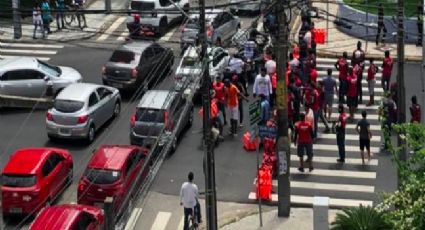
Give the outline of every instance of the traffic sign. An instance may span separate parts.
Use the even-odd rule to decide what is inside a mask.
[[[261,119],[261,103],[259,99],[258,99],[256,100],[255,100],[249,104],[249,110],[250,124],[251,126],[255,125],[259,123]]]
[[[258,129],[259,136],[262,138],[266,137],[271,138],[276,138],[276,136],[277,132],[275,127],[263,126],[259,126]]]

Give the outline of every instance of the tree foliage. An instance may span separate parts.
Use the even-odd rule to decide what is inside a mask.
[[[343,210],[343,213],[338,213],[335,220],[332,224],[331,230],[387,230],[391,229],[391,225],[385,220],[383,213],[379,212],[372,207],[368,206],[364,206],[360,205],[359,207],[354,207]]]

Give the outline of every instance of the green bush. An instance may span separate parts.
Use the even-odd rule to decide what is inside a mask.
[[[331,230],[388,230],[392,229],[390,224],[385,220],[383,214],[374,209],[373,207],[360,205],[359,207],[354,207],[343,210],[343,213],[338,213],[335,220],[332,224]]]

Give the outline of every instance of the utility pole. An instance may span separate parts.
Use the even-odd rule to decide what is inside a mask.
[[[106,14],[110,14],[111,12],[111,0],[105,0],[105,10]]]
[[[200,56],[202,59],[202,66],[203,88],[202,92],[203,114],[204,158],[205,190],[206,202],[207,230],[217,230],[217,210],[216,201],[215,178],[215,167],[214,152],[211,131],[211,120],[210,116],[211,104],[210,94],[211,84],[211,80],[209,75],[206,33],[205,6],[205,0],[199,0],[200,14],[199,22],[200,20],[199,42],[202,48]]]
[[[277,58],[277,78],[278,76],[276,93],[277,109],[277,125],[278,127],[276,143],[278,159],[278,203],[278,216],[289,216],[290,212],[290,180],[289,176],[290,158],[290,144],[288,136],[288,121],[287,100],[286,71],[286,67],[288,51],[288,26],[287,17],[284,7],[288,7],[287,0],[277,0],[276,11],[278,27],[275,49],[275,51]]]
[[[405,96],[404,77],[404,55],[405,57],[404,50],[404,0],[398,0],[398,12],[397,16],[398,22],[398,33],[397,31],[398,36],[397,41],[397,62],[398,66],[397,73],[397,84],[398,88],[397,90],[398,110],[398,119],[399,123],[406,123],[406,117],[405,115],[406,111],[406,100]],[[406,158],[406,152],[404,148],[400,153],[399,159],[405,162]],[[404,142],[398,134],[398,147],[403,146]]]
[[[13,18],[14,34],[14,38],[16,39],[20,39],[22,36],[21,16],[20,9],[19,11],[20,5],[20,1],[18,0],[12,0]]]

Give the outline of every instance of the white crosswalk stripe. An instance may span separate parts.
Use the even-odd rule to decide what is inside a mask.
[[[126,19],[128,17],[124,16],[120,16],[122,17],[117,18],[113,24],[99,37],[95,40],[99,41],[103,41],[107,39]]]
[[[314,171],[308,172],[309,163],[305,164],[305,172],[300,172],[297,167],[299,167],[299,158],[297,155],[297,148],[291,143],[290,169],[292,193],[291,194],[291,203],[295,204],[312,206],[314,201],[314,196],[318,194],[329,197],[330,207],[347,207],[363,205],[372,205],[374,200],[375,186],[372,182],[376,180],[378,163],[378,158],[373,158],[368,162],[367,155],[365,160],[366,166],[362,164],[359,145],[359,135],[355,130],[357,122],[346,124],[345,146],[346,156],[344,165],[335,161],[338,157],[338,147],[336,141],[336,134],[332,133],[320,133],[326,127],[319,119],[319,129],[317,141],[313,145],[313,161]],[[375,95],[375,104],[367,107],[364,103],[368,103],[369,99],[369,90],[365,79],[367,74],[368,62],[367,62],[362,82],[363,102],[359,104],[354,117],[357,121],[361,119],[361,111],[366,110],[368,120],[371,124],[369,127],[373,135],[370,141],[370,149],[372,153],[379,153],[381,141],[381,127],[378,120],[378,105],[383,96],[383,90],[381,87],[381,81],[382,73],[376,74]],[[324,78],[327,73],[326,69],[330,68],[333,70],[332,75],[338,84],[338,73],[333,64],[338,60],[334,58],[317,58],[317,67],[319,76],[318,81]],[[276,204],[277,200],[277,180],[272,180],[272,193],[269,202],[271,204]],[[334,95],[333,113],[330,120],[337,120],[339,115],[337,111],[338,103],[338,95]],[[248,196],[249,200],[257,200],[256,187],[256,178],[254,180],[252,191]],[[374,61],[377,66],[383,65],[381,61]],[[350,194],[349,198],[345,194]],[[347,106],[344,106],[348,112]]]
[[[65,47],[63,45],[45,44],[21,43],[8,43],[0,42],[0,59],[4,59],[20,57],[31,57],[36,58],[42,61],[49,61],[51,57],[56,54],[61,49]]]
[[[158,213],[152,225],[151,230],[164,230],[166,227],[168,222],[171,217],[171,213],[169,212],[158,212]]]

